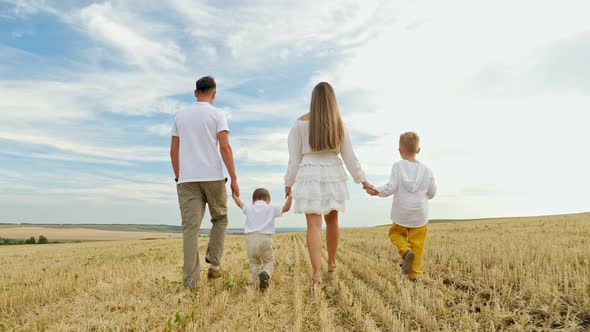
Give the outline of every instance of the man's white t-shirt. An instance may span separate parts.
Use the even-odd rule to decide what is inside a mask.
[[[243,212],[246,216],[246,222],[244,232],[247,234],[251,233],[274,234],[275,230],[275,226],[274,219],[282,216],[283,207],[274,205],[267,204],[265,201],[257,201],[252,204],[246,204],[243,209]]]
[[[222,164],[218,149],[219,144],[217,134],[223,131],[229,131],[226,117],[223,111],[206,102],[197,102],[188,108],[177,113],[174,122],[170,135],[179,137],[180,144],[179,159],[179,176],[178,183],[193,182],[216,181],[225,179]]]

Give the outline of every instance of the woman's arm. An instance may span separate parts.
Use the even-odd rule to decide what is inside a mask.
[[[288,196],[287,200],[284,205],[282,209],[282,213],[286,213],[287,212],[291,209],[292,203],[292,196]]]
[[[367,183],[365,178],[365,174],[357,157],[353,149],[351,139],[349,134],[347,128],[344,128],[344,137],[343,142],[340,148],[340,153],[346,167],[353,178],[355,183],[363,183],[363,188],[368,188],[373,187]]]
[[[288,145],[289,157],[288,166],[286,174],[284,178],[285,186],[289,188],[294,185],[299,166],[302,156],[302,144],[300,134],[296,124],[290,131],[288,138]]]

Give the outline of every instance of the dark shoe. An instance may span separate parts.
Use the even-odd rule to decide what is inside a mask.
[[[209,268],[208,271],[207,278],[210,279],[216,279],[229,276],[228,275],[228,273],[222,269],[220,268],[216,270],[216,269]]]
[[[262,271],[259,275],[259,286],[260,290],[264,292],[269,286],[269,281],[270,277],[266,271]]]
[[[404,253],[403,257],[403,261],[401,265],[401,269],[403,274],[408,275],[411,273],[415,255],[412,250],[408,250]]]

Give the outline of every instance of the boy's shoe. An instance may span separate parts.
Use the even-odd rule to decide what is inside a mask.
[[[259,275],[259,286],[260,290],[264,292],[269,286],[269,281],[270,277],[266,271],[262,271]]]
[[[208,271],[207,278],[211,280],[211,279],[215,279],[224,277],[224,278],[228,276],[228,273],[225,271],[220,267],[219,269],[215,269],[209,268]]]
[[[408,250],[404,253],[403,257],[403,261],[401,265],[401,269],[403,274],[408,275],[411,273],[415,255],[412,250]]]

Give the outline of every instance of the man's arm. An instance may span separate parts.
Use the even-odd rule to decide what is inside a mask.
[[[241,209],[243,209],[245,205],[243,201],[241,201],[241,200],[235,193],[233,194],[232,195],[233,199],[237,206]]]
[[[292,196],[289,195],[286,202],[283,207],[282,212],[282,213],[286,213],[287,212],[291,209],[292,201]]]
[[[176,179],[180,178],[179,177],[179,147],[180,141],[178,136],[172,136],[170,151],[170,155],[172,166],[175,176]]]
[[[240,195],[235,168],[232,148],[229,139],[229,131],[222,131],[218,133],[219,147],[221,155],[230,177],[231,181],[230,187],[232,191],[232,195],[234,194],[238,196]]]

